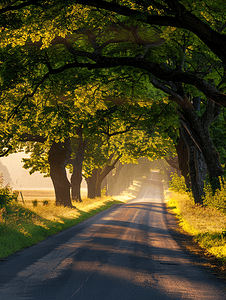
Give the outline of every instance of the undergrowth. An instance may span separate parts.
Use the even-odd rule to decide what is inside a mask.
[[[205,195],[203,203],[204,205],[215,208],[224,212],[225,214],[226,212],[226,181],[222,182],[222,180],[219,176],[220,188],[221,189],[216,189],[216,190],[213,194],[213,191],[210,184],[208,183],[206,183],[204,189]]]
[[[18,194],[17,193],[12,191],[11,187],[8,185],[4,186],[3,183],[4,182],[2,173],[0,171],[0,209],[2,208],[6,205],[13,201],[16,201],[18,196]]]
[[[205,187],[206,196],[204,199],[204,206],[195,204],[191,194],[187,190],[183,178],[178,178],[178,175],[173,175],[173,184],[171,184],[171,194],[167,205],[179,220],[179,224],[185,231],[194,236],[194,239],[198,242],[200,246],[204,248],[223,262],[226,262],[226,219],[224,198],[225,199],[224,193],[226,192],[226,186],[221,181],[221,190],[216,191],[215,195],[212,194],[212,191],[208,183]]]

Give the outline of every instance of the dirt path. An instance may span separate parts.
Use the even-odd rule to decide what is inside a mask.
[[[12,256],[0,263],[0,300],[6,300],[10,299],[15,300],[21,299],[38,300],[62,299],[69,300],[76,299],[90,300],[94,299],[101,300],[173,299],[226,299],[225,292],[225,282],[218,279],[204,268],[193,264],[189,255],[183,252],[168,231],[165,221],[166,211],[162,202],[162,186],[156,181],[151,180],[146,182],[138,199],[124,205],[117,205],[80,224],[51,237],[40,243]]]

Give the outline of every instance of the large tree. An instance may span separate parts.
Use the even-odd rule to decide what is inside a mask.
[[[12,110],[8,115],[8,120],[20,110],[26,110],[26,101],[47,90],[52,84],[58,94],[62,93],[66,100],[65,91],[65,83],[67,78],[67,87],[82,81],[92,75],[111,82],[113,77],[123,73],[129,77],[139,73],[147,78],[158,88],[164,86],[165,92],[171,95],[170,101],[175,101],[182,111],[185,126],[196,128],[199,141],[199,148],[203,147],[202,151],[212,176],[217,177],[223,173],[209,136],[208,130],[203,130],[203,124],[195,113],[188,96],[189,91],[195,85],[197,92],[201,91],[206,97],[222,105],[226,106],[226,97],[224,93],[225,84],[224,75],[225,51],[224,18],[218,13],[225,3],[218,3],[218,7],[207,0],[205,4],[174,0],[158,1],[132,1],[128,2],[116,1],[84,1],[53,1],[51,5],[40,1],[23,1],[5,4],[0,12],[5,16],[1,34],[2,39],[1,50],[3,60],[1,72],[3,80],[2,89],[2,97]],[[218,75],[214,76],[215,86],[210,81],[207,75],[194,69],[178,68],[177,64],[173,66],[170,62],[175,56],[180,58],[180,54],[175,48],[174,39],[181,41],[186,40],[185,52],[189,46],[194,48],[208,59],[214,60],[214,64],[218,67]],[[186,83],[186,92],[182,94],[178,87],[178,82]],[[10,19],[19,9],[19,13],[14,27]],[[193,61],[186,59],[186,63],[192,65]],[[65,12],[69,22],[65,25]],[[104,14],[104,10],[109,10],[110,14]],[[97,27],[96,20],[101,20]],[[96,11],[93,6],[101,9]],[[173,27],[180,28],[176,31]],[[130,85],[131,91],[134,85]],[[59,11],[60,7],[65,9]],[[10,30],[5,30],[8,26]]]

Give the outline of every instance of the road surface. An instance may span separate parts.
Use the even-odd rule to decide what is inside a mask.
[[[150,181],[146,183],[138,199],[134,200],[129,203],[115,206],[106,211],[102,212],[80,224],[55,235],[36,245],[9,257],[4,261],[0,261],[0,300],[7,300],[48,300],[52,299],[57,300],[125,300],[193,299],[226,300],[226,284],[202,267],[195,266],[188,255],[183,252],[171,236],[166,227],[164,214],[168,213],[163,209],[162,198],[162,188],[158,181]]]

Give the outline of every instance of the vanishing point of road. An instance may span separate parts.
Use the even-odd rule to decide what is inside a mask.
[[[161,182],[150,179],[143,187],[142,192],[138,198],[126,204],[119,204],[73,227],[53,236],[35,245],[13,255],[0,262],[0,300],[7,300],[76,300],[145,300],[176,299],[206,299],[213,300],[226,299],[226,284],[204,268],[194,264],[191,259],[190,255],[183,252],[169,233],[165,221],[166,211],[163,204]]]

